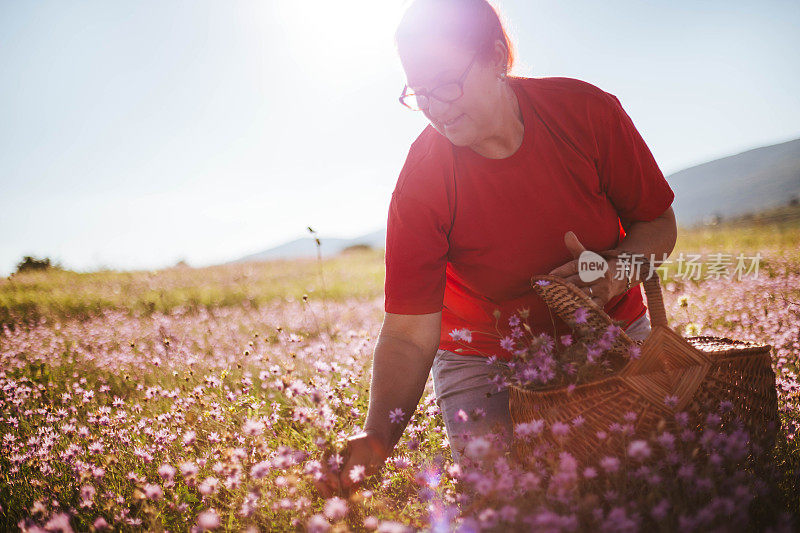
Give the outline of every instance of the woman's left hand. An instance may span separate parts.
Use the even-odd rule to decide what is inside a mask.
[[[580,242],[574,232],[570,231],[565,234],[565,243],[574,259],[552,270],[549,275],[560,277],[572,283],[582,289],[596,304],[602,308],[613,298],[625,292],[626,280],[616,275],[617,269],[615,257],[608,260],[608,270],[599,278],[590,282],[585,282],[580,278],[578,265],[580,254],[587,250]]]

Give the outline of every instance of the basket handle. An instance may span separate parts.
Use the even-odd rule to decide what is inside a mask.
[[[648,275],[642,283],[644,287],[648,309],[652,326],[661,326],[669,329],[660,281],[657,271],[653,268],[652,275]],[[597,253],[606,259],[611,258],[616,258],[622,255],[633,256],[630,252],[618,250],[605,250]],[[651,270],[651,266],[648,259],[642,257],[641,262],[642,271],[650,274]],[[606,311],[601,311],[604,315]]]

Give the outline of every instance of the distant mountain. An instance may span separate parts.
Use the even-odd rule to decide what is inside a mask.
[[[675,193],[673,208],[679,225],[687,227],[696,225],[714,217],[726,219],[785,205],[794,197],[800,198],[800,139],[750,150],[689,168],[667,176],[667,180]]]
[[[275,259],[288,259],[306,257],[316,257],[317,252],[315,240],[311,238],[300,238],[266,250],[240,258],[234,262],[257,261]],[[323,256],[328,257],[339,253],[350,246],[365,245],[375,248],[385,248],[386,230],[382,229],[353,239],[331,238],[320,237],[320,249]]]
[[[682,170],[666,177],[676,196],[673,206],[679,226],[687,227],[697,225],[713,219],[728,219],[787,205],[792,198],[800,198],[800,139],[750,150]],[[316,256],[316,246],[313,238],[301,238],[267,250],[243,257],[235,262]],[[320,238],[323,256],[335,255],[350,246],[362,244],[381,249],[385,246],[386,231],[383,229],[354,239]]]

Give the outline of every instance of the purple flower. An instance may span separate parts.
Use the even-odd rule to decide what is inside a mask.
[[[661,446],[665,448],[670,449],[674,446],[675,441],[675,437],[672,433],[666,432],[659,435],[656,439]]]
[[[628,447],[628,455],[635,460],[641,461],[649,457],[651,453],[650,447],[646,441],[642,440],[634,440]]]
[[[553,423],[551,427],[551,431],[555,437],[564,437],[569,433],[570,427],[569,425],[558,421]]]
[[[641,355],[641,349],[639,345],[633,344],[635,345],[630,345],[628,348],[628,355],[630,360],[637,360]]]
[[[510,326],[514,327],[519,325],[520,324],[520,320],[518,316],[514,315],[513,315],[509,318],[508,322]]]
[[[403,420],[404,414],[405,416],[404,412],[401,408],[397,408],[390,411],[389,416],[391,422],[394,423],[399,423]]]
[[[604,470],[609,473],[613,473],[618,471],[620,465],[620,461],[615,457],[607,456],[602,458],[600,462],[600,467]]]
[[[587,322],[588,314],[587,309],[580,307],[574,313],[574,319],[577,324],[583,324]]]
[[[598,347],[591,347],[587,349],[587,353],[586,355],[588,363],[595,363],[598,357],[602,356],[602,350]]]
[[[511,337],[507,336],[500,340],[500,346],[505,350],[511,352],[514,348],[514,341]]]

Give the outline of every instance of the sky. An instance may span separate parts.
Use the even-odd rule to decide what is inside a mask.
[[[24,255],[47,256],[72,269],[158,269],[185,259],[192,267],[221,263],[305,236],[310,225],[323,237],[355,237],[384,227],[391,194],[410,145],[427,123],[423,115],[403,108],[396,100],[406,80],[391,39],[404,5],[398,0],[136,1],[3,0],[0,4],[0,275],[9,275]],[[738,1],[503,0],[495,2],[506,21],[519,58],[512,74],[530,77],[563,76],[581,79],[617,96],[644,138],[665,175],[707,161],[800,137],[800,62],[800,3],[793,1],[742,2]]]

